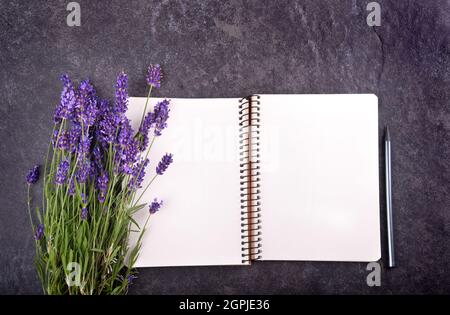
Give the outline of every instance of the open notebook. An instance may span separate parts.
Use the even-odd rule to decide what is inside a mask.
[[[154,143],[147,172],[151,173],[161,156],[167,152],[174,153],[174,162],[163,176],[158,177],[141,200],[149,203],[156,197],[165,201],[162,209],[150,219],[136,267],[198,265],[229,265],[248,264],[255,260],[360,261],[376,261],[381,257],[380,242],[378,157],[378,103],[375,94],[348,94],[344,95],[254,95],[241,99],[171,99],[168,127]],[[135,127],[140,121],[146,98],[130,98],[128,115]],[[134,218],[142,224],[149,213],[142,209]],[[151,98],[152,105],[160,99]],[[136,235],[130,239],[134,243]]]

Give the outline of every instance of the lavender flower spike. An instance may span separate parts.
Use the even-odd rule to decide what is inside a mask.
[[[125,112],[127,111],[128,105],[128,75],[123,72],[122,72],[118,75],[117,80],[117,82],[115,88],[115,110],[117,122],[121,121],[124,117]]]
[[[172,154],[168,154],[166,153],[158,164],[156,168],[156,173],[159,175],[163,175],[163,174],[171,163],[173,162],[173,156]]]
[[[63,90],[61,94],[61,100],[55,110],[54,117],[54,123],[58,123],[62,121],[62,119],[67,119],[71,118],[73,113],[76,101],[76,93],[75,88],[71,80],[67,74],[65,74],[60,78],[63,83]]]
[[[143,121],[140,127],[138,132],[139,142],[139,150],[141,151],[145,151],[145,150],[148,145],[149,139],[148,134],[150,129],[154,123],[154,116],[152,112],[148,112]]]
[[[102,173],[97,179],[97,187],[99,191],[98,195],[98,199],[100,203],[103,203],[104,202],[106,198],[106,194],[108,189],[108,185],[109,179],[107,174],[106,173]]]
[[[64,184],[65,180],[66,182],[67,175],[69,168],[70,164],[69,164],[68,160],[64,160],[59,164],[55,178],[55,182],[58,184]]]
[[[127,278],[128,282],[129,285],[133,284],[134,280],[137,279],[137,276],[133,275],[130,274]]]
[[[68,131],[66,130],[62,130],[59,136],[59,139],[57,139],[57,147],[62,150],[69,150],[70,146],[69,137],[70,135]]]
[[[159,211],[160,207],[163,205],[163,201],[158,202],[156,198],[155,198],[153,202],[150,204],[149,208],[149,212],[152,214],[157,213],[155,212]]]
[[[36,241],[41,240],[44,235],[44,226],[43,224],[39,224],[36,228],[35,232],[34,237]]]
[[[39,178],[39,167],[40,166],[36,165],[31,169],[30,169],[26,177],[26,180],[28,184],[32,184],[36,183]]]
[[[89,80],[85,80],[80,83],[79,90],[78,101],[76,105],[76,122],[83,122],[85,126],[91,126],[95,124],[98,114],[98,106],[97,108],[98,99],[95,88]]]
[[[169,117],[169,110],[170,112],[169,105],[170,104],[169,100],[165,99],[155,105],[153,113],[153,122],[155,130],[154,131],[155,136],[159,136],[161,135],[161,131],[167,127],[167,121]]]
[[[141,185],[145,175],[145,169],[149,162],[149,159],[144,159],[146,160],[142,160],[134,165],[132,173],[132,178],[129,183],[129,188],[132,190],[139,188],[141,188]]]
[[[162,77],[162,73],[161,68],[159,64],[154,64],[156,65],[150,65],[148,68],[146,79],[148,84],[149,85],[155,88],[160,88],[161,81]]]
[[[88,216],[88,210],[86,206],[82,208],[81,214],[81,218],[82,220],[86,220]]]

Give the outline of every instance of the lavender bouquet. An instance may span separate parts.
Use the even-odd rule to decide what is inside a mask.
[[[136,277],[133,267],[139,253],[142,238],[150,216],[161,208],[162,202],[156,199],[149,205],[147,222],[141,227],[132,219],[133,214],[146,207],[139,203],[140,198],[157,176],[163,175],[172,161],[172,154],[165,154],[154,169],[151,181],[139,197],[138,190],[142,184],[149,161],[148,157],[151,147],[166,127],[169,114],[169,101],[165,100],[156,104],[153,110],[146,114],[152,88],[160,88],[161,70],[159,65],[149,67],[146,79],[149,90],[139,129],[135,132],[125,114],[128,106],[128,76],[123,72],[118,75],[115,90],[115,100],[112,105],[108,100],[99,98],[90,80],[81,81],[77,87],[67,74],[62,76],[63,88],[60,101],[55,110],[52,137],[48,150],[43,175],[42,205],[31,211],[30,188],[39,178],[39,166],[32,167],[26,178],[28,186],[28,210],[36,244],[35,263],[45,294],[126,294],[129,286]],[[132,232],[141,233],[134,248],[129,248],[128,238]]]

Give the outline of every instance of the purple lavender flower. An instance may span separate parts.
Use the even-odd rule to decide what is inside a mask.
[[[96,131],[98,140],[105,149],[115,140],[116,124],[117,119],[110,107],[108,101],[102,100],[100,103],[99,116],[99,120],[98,127]]]
[[[68,192],[70,196],[74,196],[75,194],[75,179],[73,178],[71,178],[69,185],[69,187]]]
[[[57,144],[57,140],[59,132],[58,128],[57,130],[56,128],[53,132],[53,134],[51,140],[52,146],[55,148]]]
[[[91,160],[90,163],[90,171],[89,176],[94,182],[97,177],[97,174],[101,172],[102,170],[101,168],[97,168],[96,165],[95,161]]]
[[[166,153],[158,164],[156,168],[156,173],[159,175],[163,175],[163,174],[171,163],[173,162],[173,156],[172,154],[168,154]]]
[[[77,123],[72,123],[68,138],[69,144],[69,150],[71,153],[75,153],[77,150],[79,146],[80,139],[82,134],[82,129],[81,124]]]
[[[148,135],[150,129],[154,123],[154,116],[152,112],[148,112],[143,121],[139,129],[138,136],[140,141],[139,142],[139,149],[140,151],[144,151],[148,145],[149,140]]]
[[[58,184],[64,184],[66,180],[67,175],[70,164],[69,164],[68,160],[65,160],[61,161],[58,167],[55,179],[55,182]]]
[[[91,173],[91,165],[90,160],[86,159],[84,159],[79,162],[79,164],[76,176],[77,181],[82,184],[86,182],[88,178]]]
[[[86,127],[87,126],[92,126],[94,125],[97,118],[98,109],[97,108],[95,103],[90,103],[86,108],[84,113],[82,115],[82,119]]]
[[[75,108],[75,121],[82,123],[86,126],[92,126],[95,122],[98,114],[96,90],[95,89],[89,80],[85,80],[80,83],[78,91],[78,96]]]
[[[36,228],[35,230],[34,239],[37,241],[41,239],[44,235],[44,226],[43,224],[39,224]]]
[[[26,177],[26,180],[28,184],[33,184],[37,182],[39,178],[39,165],[35,165],[32,169],[30,169]]]
[[[154,64],[156,65],[149,65],[147,73],[146,78],[148,85],[149,85],[155,88],[160,88],[160,85],[162,77],[162,73],[161,68],[159,64]]]
[[[110,104],[108,100],[106,99],[99,99],[98,104],[98,114],[101,118],[102,117],[108,114],[111,110]]]
[[[116,145],[116,157],[115,155],[116,172],[120,173],[122,172],[126,174],[132,174],[134,164],[137,160],[139,152],[139,140],[134,138],[134,132],[130,124],[130,122],[126,117],[121,123]]]
[[[86,134],[85,134],[81,137],[78,148],[78,153],[80,157],[84,156],[89,153],[91,144],[91,138]]]
[[[103,167],[103,155],[101,150],[99,146],[97,145],[96,145],[93,150],[92,152],[94,164],[100,169],[104,168]]]
[[[129,188],[132,190],[140,188],[145,175],[145,169],[149,162],[149,159],[144,159],[146,160],[142,160],[133,167],[132,177],[129,183]]]
[[[163,129],[167,128],[167,121],[169,117],[169,106],[170,102],[166,99],[154,105],[154,112],[149,112],[145,117],[141,125],[138,133],[139,143],[139,150],[144,151],[148,144],[148,133],[151,128],[154,127],[154,136],[160,136]]]
[[[88,212],[89,214],[87,206],[84,206],[81,211],[81,218],[82,220],[86,220],[88,216]]]
[[[118,75],[117,80],[117,82],[115,88],[115,111],[117,120],[115,121],[117,122],[123,119],[125,115],[124,115],[127,110],[128,106],[128,79],[127,75],[123,72],[122,72]]]
[[[76,92],[73,84],[71,80],[67,74],[65,74],[60,78],[63,83],[63,90],[62,90],[60,103],[58,105],[55,110],[54,117],[54,123],[60,123],[64,119],[68,119],[72,117],[72,116],[76,101]]]
[[[59,135],[59,140],[58,138],[56,139],[57,143],[57,147],[62,150],[69,150],[70,145],[69,140],[69,132],[66,130],[62,130],[60,134]]]
[[[107,192],[109,179],[107,174],[104,171],[97,179],[97,189],[99,190],[98,197],[99,202],[102,203],[105,201]]]
[[[163,129],[167,127],[167,121],[169,117],[169,112],[170,110],[168,106],[169,106],[169,101],[166,99],[156,104],[154,108],[154,116],[153,121],[155,126],[155,130],[154,132],[155,136],[160,136]]]
[[[149,209],[150,213],[153,214],[157,212],[163,204],[163,201],[158,202],[156,198],[155,198],[153,202],[150,204]]]
[[[104,148],[108,148],[110,144],[114,142],[114,139],[116,130],[115,119],[113,115],[107,117],[100,121],[97,131],[97,136],[98,140]]]
[[[135,279],[137,279],[137,276],[130,274],[130,276],[129,274],[127,278],[128,282],[128,285],[132,285]]]

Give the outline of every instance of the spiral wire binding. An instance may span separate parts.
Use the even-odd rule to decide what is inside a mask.
[[[260,157],[259,153],[260,115],[260,95],[252,95],[242,98],[239,102],[239,130],[240,170],[241,235],[242,263],[249,263],[252,261],[261,259],[262,250],[262,246],[260,188]]]

